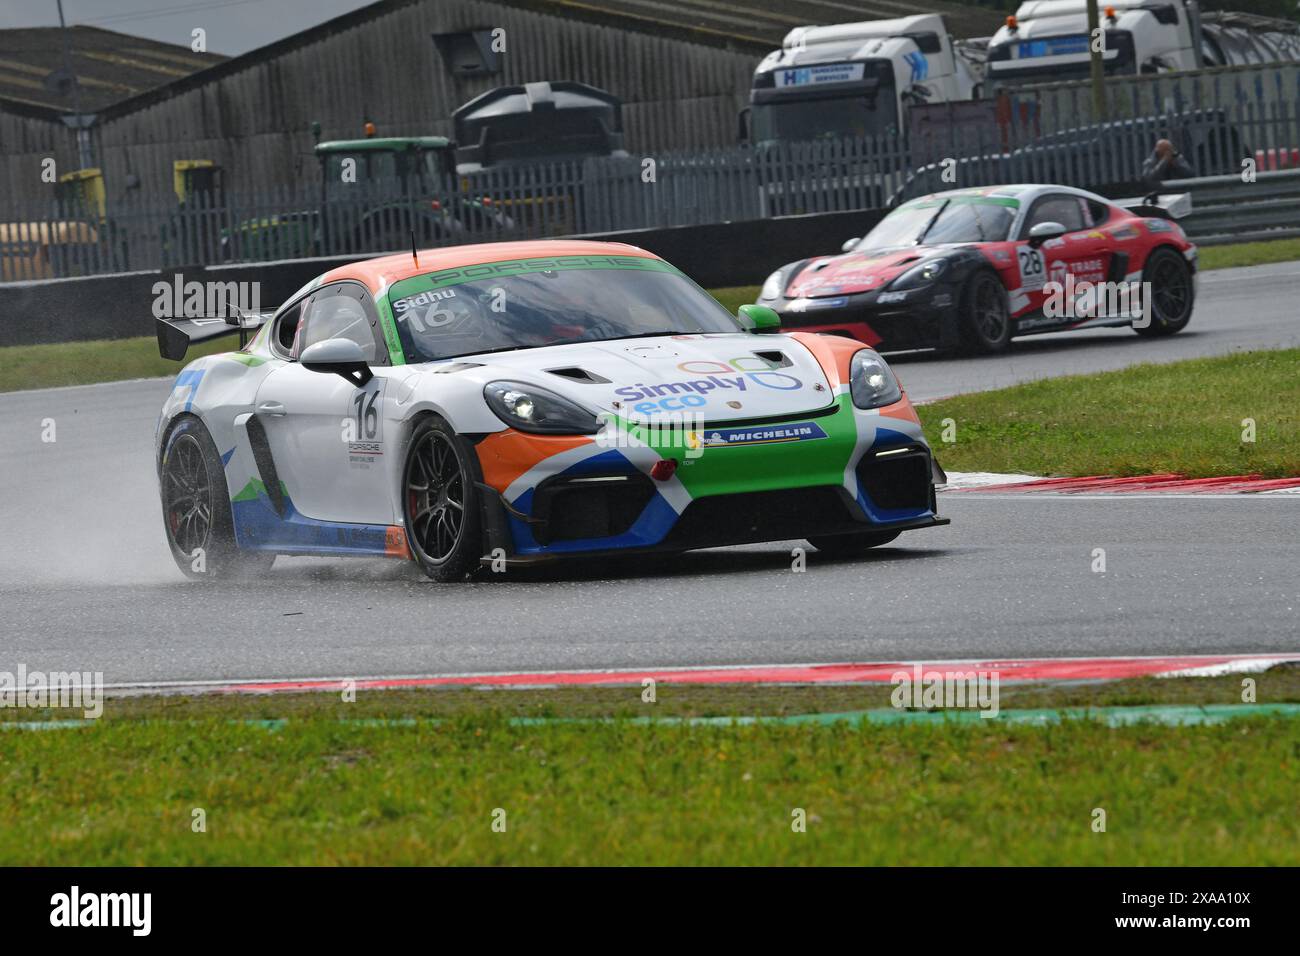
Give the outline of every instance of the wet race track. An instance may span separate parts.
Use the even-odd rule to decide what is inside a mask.
[[[809,551],[805,573],[791,571],[793,542],[696,552],[674,559],[572,567],[520,580],[434,586],[405,564],[375,560],[280,559],[264,580],[235,588],[191,584],[175,570],[165,546],[152,457],[153,426],[171,381],[158,380],[0,395],[4,495],[0,500],[0,669],[101,670],[107,683],[285,677],[337,677],[674,665],[1282,651],[1296,648],[1300,583],[1300,496],[1123,498],[944,494],[939,508],[952,525],[911,533],[859,560],[834,560]],[[1124,329],[1019,340],[1007,355],[981,360],[902,355],[892,361],[914,401],[1039,378],[1252,349],[1300,345],[1293,299],[1300,263],[1207,273],[1191,326],[1172,339],[1144,340]],[[42,420],[57,422],[57,442],[41,443]],[[1092,572],[1094,548],[1106,548],[1107,571]]]

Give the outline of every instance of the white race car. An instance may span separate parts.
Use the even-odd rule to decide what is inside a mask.
[[[181,371],[163,408],[155,438],[166,535],[179,568],[192,577],[226,578],[267,568],[277,555],[384,555],[413,559],[434,580],[456,580],[483,564],[499,568],[564,556],[686,549],[806,537],[818,548],[843,553],[882,544],[905,530],[947,523],[936,516],[934,482],[941,479],[911,405],[885,361],[861,342],[809,333],[779,334],[775,312],[746,305],[735,318],[673,266],[634,246],[580,241],[540,241],[462,246],[368,260],[332,270],[298,292],[272,315],[157,320],[162,355],[181,359],[189,343],[257,328],[241,350],[199,358]]]

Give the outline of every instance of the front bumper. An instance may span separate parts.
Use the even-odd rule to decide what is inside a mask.
[[[959,343],[956,306],[959,291],[947,284],[939,283],[925,288],[903,292],[877,290],[851,295],[782,300],[773,307],[781,317],[783,331],[804,331],[847,336],[858,340],[881,352],[931,348],[956,348]]]
[[[773,537],[765,533],[750,535],[737,535],[724,539],[710,539],[707,543],[689,544],[673,538],[652,546],[586,550],[579,552],[534,552],[510,554],[504,560],[507,568],[526,567],[548,564],[559,560],[631,557],[658,554],[676,554],[686,550],[758,543],[774,540],[791,540],[807,536],[854,533],[864,530],[861,526],[847,527],[838,526],[828,531],[802,531],[796,534]],[[924,518],[875,526],[869,530],[914,530],[950,524],[950,519],[932,515]],[[482,557],[480,562],[483,567],[495,567],[494,558],[488,553]]]
[[[667,552],[873,530],[909,529],[947,523],[936,516],[935,475],[939,475],[907,398],[886,409],[862,412],[842,393],[828,411],[777,422],[705,427],[701,432],[713,445],[691,448],[684,433],[658,432],[650,442],[607,448],[590,439],[522,435],[509,431],[489,436],[477,445],[484,480],[481,486],[489,554],[527,563],[567,556]],[[656,464],[671,460],[676,468],[669,476],[651,477]]]

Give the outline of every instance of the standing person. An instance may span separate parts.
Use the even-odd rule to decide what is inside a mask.
[[[1153,187],[1158,187],[1162,182],[1174,179],[1195,178],[1196,172],[1168,139],[1161,139],[1156,142],[1153,151],[1143,164],[1142,180]]]

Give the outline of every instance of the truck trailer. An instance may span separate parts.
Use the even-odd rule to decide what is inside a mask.
[[[1214,66],[1246,65],[1300,60],[1300,25],[1283,20],[1236,13],[1202,13],[1196,0],[1110,0],[1101,5],[1099,26],[1104,35],[1103,62],[1106,75],[1145,75],[1185,71]],[[1090,67],[1090,41],[1085,0],[1032,0],[1024,2],[988,42],[986,73],[991,89],[1065,80],[1087,80]]]

